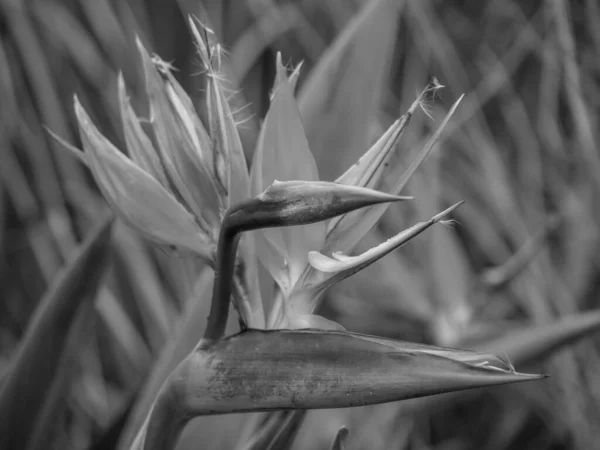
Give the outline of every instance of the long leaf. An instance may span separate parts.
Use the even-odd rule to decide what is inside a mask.
[[[52,389],[71,326],[82,306],[93,301],[95,294],[107,265],[112,217],[102,221],[86,240],[80,250],[42,300],[28,326],[17,353],[12,369],[0,391],[0,440],[3,449],[24,449],[33,431],[30,429],[43,403]]]

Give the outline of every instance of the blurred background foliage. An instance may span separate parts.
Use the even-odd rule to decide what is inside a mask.
[[[597,308],[600,175],[597,125],[600,119],[600,5],[594,0],[554,1],[268,0],[0,0],[0,385],[39,300],[84,236],[108,210],[85,168],[51,139],[44,127],[79,146],[71,101],[75,92],[100,128],[119,148],[125,148],[117,99],[117,73],[122,72],[137,112],[148,117],[142,70],[134,36],[177,69],[176,76],[197,103],[203,100],[203,77],[186,23],[188,13],[211,25],[227,51],[226,67],[247,157],[251,158],[259,124],[267,111],[277,50],[291,66],[303,61],[298,97],[311,147],[323,179],[331,180],[343,172],[411,103],[433,75],[445,86],[441,98],[430,99],[429,110],[435,122],[424,114],[416,115],[398,147],[397,157],[408,162],[458,96],[467,93],[436,151],[412,179],[407,190],[417,200],[390,208],[380,225],[362,241],[361,251],[463,198],[467,203],[454,214],[458,224],[435,229],[330,291],[321,311],[354,331],[451,346],[494,348],[494,339]],[[284,423],[287,434],[269,448],[285,448],[294,436],[293,448],[328,449],[341,424],[348,427],[347,449],[590,449],[600,441],[600,354],[597,338],[579,342],[523,369],[541,370],[552,375],[548,381],[371,407],[277,415],[231,415],[197,419],[189,427],[178,448],[249,448],[257,423]],[[205,320],[210,274],[191,262],[163,255],[119,223],[114,231],[109,272],[96,296],[94,314],[69,331],[65,370],[56,375],[50,416],[52,434],[40,442],[62,449],[113,448],[134,412],[130,407],[138,397],[195,344]]]

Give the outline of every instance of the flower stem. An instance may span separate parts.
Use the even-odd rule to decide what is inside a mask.
[[[227,322],[233,285],[237,250],[241,232],[267,226],[275,226],[272,216],[263,217],[255,212],[259,211],[256,199],[250,199],[233,206],[226,213],[222,221],[217,250],[215,273],[211,306],[206,330],[199,346],[200,350],[208,348],[224,335]]]
[[[202,340],[200,344],[200,348],[206,348],[210,346],[224,335],[229,312],[230,299],[232,291],[236,254],[237,249],[240,236],[238,232],[234,231],[227,227],[224,220],[220,233],[217,251],[217,257],[211,305],[207,326]]]

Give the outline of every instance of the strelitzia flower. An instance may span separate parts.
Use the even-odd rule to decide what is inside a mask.
[[[521,374],[493,355],[403,342],[331,329],[340,326],[312,313],[326,287],[364,268],[450,214],[461,202],[358,256],[346,255],[384,212],[389,203],[409,199],[398,194],[434,144],[456,105],[415,161],[387,192],[376,191],[397,141],[427,90],[418,98],[409,111],[374,144],[357,163],[334,182],[320,181],[304,132],[293,94],[298,69],[288,76],[278,56],[277,75],[271,107],[263,125],[257,145],[251,175],[247,168],[238,133],[222,84],[219,47],[208,28],[201,32],[193,21],[189,21],[207,77],[208,126],[200,120],[189,97],[173,77],[167,63],[149,55],[138,40],[146,77],[153,137],[148,135],[128,101],[123,80],[119,77],[119,97],[128,157],[123,154],[100,133],[78,100],[74,99],[85,159],[106,200],[123,220],[150,240],[179,252],[197,254],[216,269],[210,315],[203,339],[167,378],[131,448],[138,449],[173,449],[186,421],[197,415],[282,409],[337,408],[381,403],[469,388],[536,379],[540,376]],[[257,288],[255,252],[280,288],[273,309],[265,313]],[[238,335],[223,337],[232,297],[245,326]]]
[[[436,223],[441,221],[457,207],[458,203],[426,221],[414,226],[359,256],[346,256],[382,215],[388,206],[384,204],[339,216],[329,221],[306,226],[256,232],[258,256],[277,284],[279,293],[267,321],[267,328],[320,328],[339,329],[340,325],[313,314],[319,300],[328,287],[366,267]],[[319,179],[317,167],[308,145],[293,92],[298,72],[298,68],[288,77],[279,55],[277,59],[277,73],[270,108],[263,124],[254,155],[251,176],[252,194],[257,195],[275,179],[282,180],[302,179],[315,181]],[[407,113],[393,124],[356,164],[334,181],[339,184],[368,188],[378,188],[397,143],[415,111],[423,102],[423,96],[442,87],[435,80],[417,98]],[[417,159],[389,190],[391,194],[398,195],[416,169],[432,149],[441,132],[460,101],[459,98],[438,130],[420,153]]]

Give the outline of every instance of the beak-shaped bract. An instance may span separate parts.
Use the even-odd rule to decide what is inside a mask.
[[[417,344],[340,331],[302,330],[248,330],[216,343],[211,349],[194,351],[172,375],[170,386],[173,394],[183,403],[185,412],[195,415],[294,408],[338,408],[382,403],[478,387],[539,379],[543,376],[516,373],[512,367],[493,355]]]
[[[281,182],[275,181],[262,194],[252,200],[240,204],[232,208],[228,213],[230,226],[234,226],[238,232],[261,228],[287,226],[303,225],[329,219],[354,210],[375,204],[405,200],[412,198],[387,194],[370,189],[344,185],[332,182],[314,181],[289,181]]]

